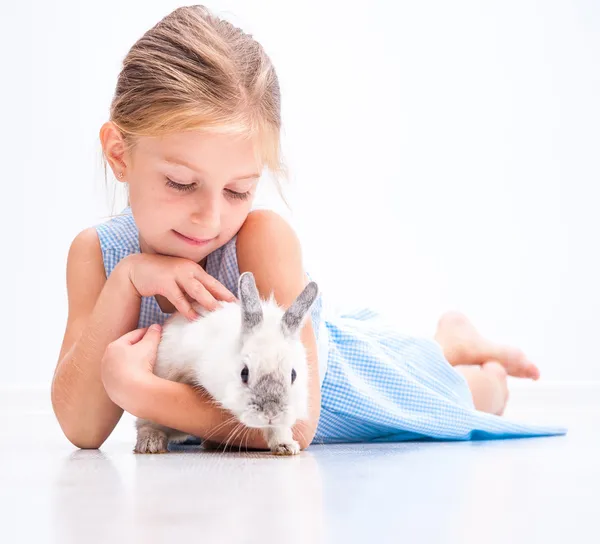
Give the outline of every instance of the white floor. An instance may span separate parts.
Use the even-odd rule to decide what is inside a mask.
[[[511,544],[532,543],[600,542],[597,523],[600,510],[600,399],[598,387],[571,386],[517,389],[508,415],[540,423],[556,423],[570,427],[567,437],[464,443],[413,443],[365,445],[313,446],[296,458],[279,458],[260,453],[208,453],[193,447],[159,456],[141,456],[132,454],[132,419],[126,415],[101,451],[79,451],[67,442],[49,410],[46,391],[0,388],[0,543],[173,543],[184,539],[193,542],[271,543],[406,542]]]

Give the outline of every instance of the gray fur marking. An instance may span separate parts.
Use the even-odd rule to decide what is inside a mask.
[[[245,272],[240,276],[239,283],[239,291],[242,309],[242,330],[245,334],[251,331],[262,322],[263,316],[260,298],[252,272]]]
[[[317,297],[318,293],[318,285],[313,281],[308,284],[284,314],[282,321],[283,332],[289,335],[295,333],[300,327],[306,314],[307,314]]]
[[[253,392],[255,396],[255,403],[258,409],[268,417],[275,417],[280,414],[287,403],[287,393],[286,388],[278,375],[268,374],[261,377],[253,387]]]

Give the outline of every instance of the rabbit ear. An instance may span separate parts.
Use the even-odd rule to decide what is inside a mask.
[[[298,331],[305,317],[318,295],[318,285],[313,281],[308,284],[288,309],[287,309],[282,318],[282,327],[284,334],[289,335],[293,334]]]
[[[244,272],[239,279],[239,292],[241,301],[242,313],[242,331],[247,334],[263,321],[263,314],[258,291],[255,282],[252,272]]]

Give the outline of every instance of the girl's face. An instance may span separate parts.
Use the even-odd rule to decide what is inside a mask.
[[[141,251],[186,258],[198,262],[231,239],[236,234],[249,214],[262,168],[257,164],[251,140],[228,135],[209,134],[189,131],[157,138],[141,137],[134,148],[123,177],[128,183],[131,209],[140,234]]]

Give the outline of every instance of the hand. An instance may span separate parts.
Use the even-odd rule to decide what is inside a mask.
[[[232,293],[217,280],[210,275],[198,264],[190,260],[176,257],[152,254],[135,254],[123,260],[128,262],[128,273],[129,279],[139,294],[144,297],[158,295],[164,297],[173,304],[174,308],[191,320],[199,316],[192,307],[191,302],[195,301],[211,312],[219,307],[219,300],[233,302],[237,300]]]
[[[126,402],[128,407],[137,400],[134,397],[139,385],[154,376],[153,370],[157,355],[158,347],[161,337],[161,329],[160,325],[155,324],[150,327],[133,330],[107,345],[101,364],[101,372],[103,384],[108,395],[111,399],[116,404],[129,411],[124,405]]]

